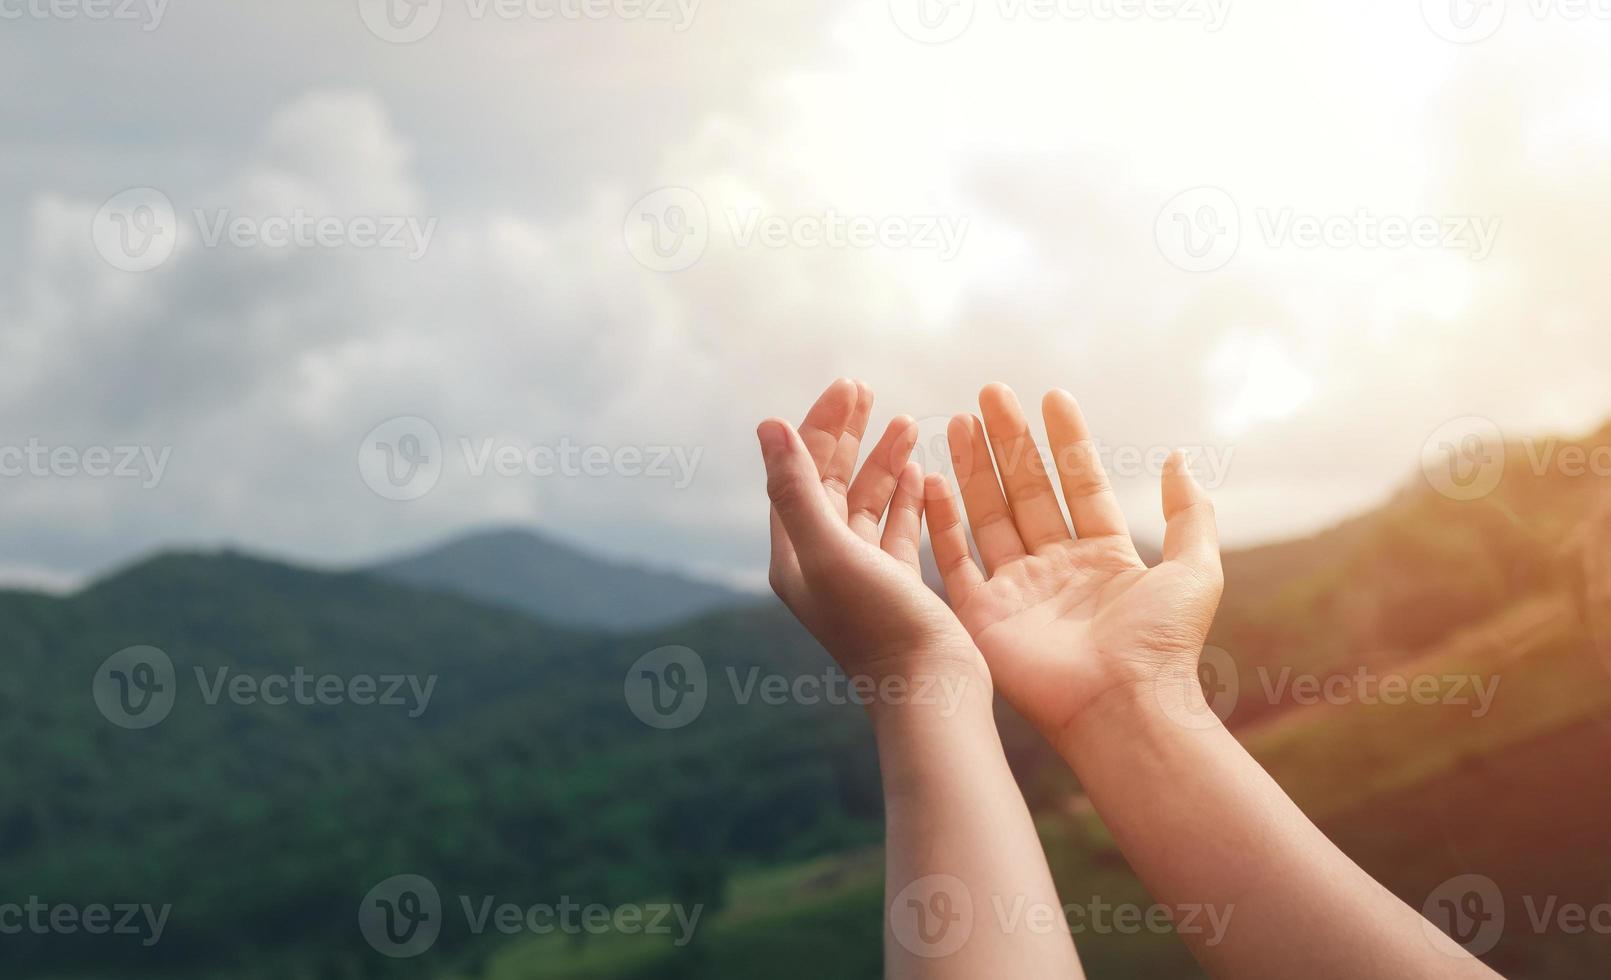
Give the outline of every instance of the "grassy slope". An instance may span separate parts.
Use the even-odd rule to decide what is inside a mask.
[[[1472,870],[1499,880],[1509,902],[1507,936],[1488,958],[1510,976],[1591,976],[1610,954],[1603,937],[1533,935],[1522,895],[1592,903],[1611,899],[1611,854],[1604,853],[1604,827],[1611,822],[1611,782],[1603,778],[1603,761],[1611,751],[1611,679],[1591,650],[1571,602],[1558,595],[1529,599],[1393,668],[1407,675],[1479,674],[1500,679],[1490,713],[1475,719],[1472,707],[1377,704],[1287,709],[1238,733],[1251,752],[1349,854],[1414,906],[1442,879]],[[493,959],[489,980],[542,977],[819,976],[828,957],[838,977],[878,977],[881,856],[870,852],[748,875],[735,882],[726,909],[705,926],[693,952],[618,939],[578,949],[547,941],[517,943]],[[1065,903],[1082,904],[1095,895],[1110,903],[1150,901],[1092,811],[1076,804],[1067,813],[1043,817],[1042,834]],[[1091,976],[1177,976],[1197,973],[1188,952],[1174,938],[1143,935],[1079,935],[1081,957]],[[1570,800],[1560,799],[1561,787],[1574,787]]]

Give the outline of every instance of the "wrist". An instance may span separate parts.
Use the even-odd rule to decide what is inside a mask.
[[[1223,724],[1205,697],[1194,667],[1162,669],[1152,677],[1133,680],[1107,689],[1082,708],[1053,738],[1054,748],[1070,763],[1089,754],[1094,747],[1106,744],[1134,744],[1141,741],[1223,729]]]
[[[945,642],[929,644],[876,659],[864,665],[862,700],[877,729],[884,724],[943,722],[968,713],[993,717],[993,684],[983,658],[970,642]]]

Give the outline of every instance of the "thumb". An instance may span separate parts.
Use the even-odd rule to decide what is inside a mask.
[[[1162,482],[1163,505],[1166,527],[1163,554],[1164,560],[1184,562],[1214,579],[1221,575],[1217,527],[1212,503],[1203,489],[1192,476],[1183,455],[1175,451],[1166,462]]]
[[[823,489],[817,467],[800,436],[788,423],[774,418],[762,422],[757,431],[767,474],[767,490],[774,509],[803,563],[809,563],[814,555],[820,558],[825,550],[837,547],[837,529],[844,526],[835,513]]]

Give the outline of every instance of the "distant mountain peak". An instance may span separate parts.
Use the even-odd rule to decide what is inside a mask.
[[[526,612],[559,624],[626,631],[673,623],[724,607],[747,603],[754,597],[680,572],[649,568],[594,555],[527,526],[493,526],[470,531],[428,548],[376,564],[365,571],[396,582]]]

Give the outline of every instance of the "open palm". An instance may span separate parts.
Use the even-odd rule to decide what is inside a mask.
[[[983,422],[969,414],[953,418],[948,433],[962,499],[961,507],[942,476],[927,477],[925,508],[936,558],[953,609],[984,655],[998,690],[1050,739],[1056,740],[1087,706],[1109,692],[1157,681],[1194,678],[1198,656],[1218,602],[1222,581],[1212,507],[1178,454],[1170,456],[1163,473],[1163,503],[1167,526],[1162,563],[1149,569],[1138,556],[1080,410],[1070,394],[1053,390],[1042,403],[1050,447],[1072,521],[1071,531],[1016,396],[1006,386],[990,385],[980,395]],[[971,555],[963,522],[964,509],[984,566],[982,571]]]

